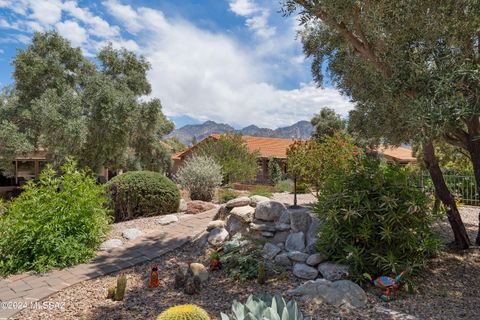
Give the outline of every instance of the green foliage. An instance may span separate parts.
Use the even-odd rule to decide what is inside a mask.
[[[125,294],[127,282],[127,279],[125,274],[120,274],[117,279],[117,283],[115,291],[114,300],[117,301],[123,301]]]
[[[97,248],[103,239],[108,229],[109,215],[105,205],[107,201],[102,187],[97,185],[94,178],[85,172],[77,170],[75,161],[68,160],[61,168],[63,174],[59,176],[50,166],[42,172],[40,179],[37,183],[31,181],[26,184],[21,195],[10,202],[6,213],[0,217],[0,273],[6,275],[31,270],[43,272],[55,267],[66,267],[87,261],[94,256]]]
[[[175,176],[175,178],[180,185],[188,190],[190,194],[190,198],[194,200],[211,201],[214,195],[215,188],[221,185],[222,179],[221,166],[215,162],[215,160],[206,156],[199,156],[193,155],[186,160]]]
[[[384,165],[375,160],[366,159],[358,163],[355,170],[338,173],[326,181],[315,209],[322,223],[319,232],[318,249],[326,253],[335,260],[349,264],[351,273],[355,280],[361,280],[364,272],[375,275],[388,274],[397,274],[407,269],[414,272],[425,267],[428,260],[439,248],[439,242],[431,232],[430,227],[435,218],[429,207],[429,200],[425,194],[417,188],[415,181],[406,169],[398,166]]]
[[[256,279],[258,275],[259,264],[263,259],[260,251],[255,244],[247,240],[243,240],[237,237],[228,242],[224,245],[224,250],[225,254],[221,256],[221,261],[227,272],[230,277],[243,281],[251,279]]]
[[[41,146],[47,150],[49,159],[56,167],[62,164],[68,156],[74,156],[82,166],[86,166],[96,173],[103,165],[113,169],[166,171],[170,165],[170,157],[167,149],[158,142],[166,134],[173,130],[173,123],[163,115],[160,102],[157,98],[146,102],[142,97],[149,94],[151,90],[146,74],[150,67],[146,59],[124,49],[116,50],[110,45],[100,49],[97,57],[98,65],[82,56],[81,48],[72,48],[69,42],[54,31],[34,34],[31,44],[24,50],[20,50],[14,60],[14,89],[2,95],[9,98],[0,101],[0,117],[3,121],[0,125],[0,157],[6,160],[0,164],[0,168],[9,173],[11,160],[14,156],[33,151]],[[9,148],[1,148],[4,140]],[[5,132],[8,140],[1,139]]]
[[[3,200],[3,199],[0,198],[0,216],[6,212],[6,205]]]
[[[321,143],[325,138],[325,137],[332,136],[337,132],[343,131],[345,128],[345,122],[334,110],[330,108],[324,107],[321,111],[312,118],[311,123],[315,127],[315,132],[312,137]]]
[[[180,193],[175,183],[163,175],[157,172],[145,171],[130,171],[115,177],[105,184],[105,188],[112,201],[115,221],[119,222],[136,218],[157,215],[173,213],[177,211],[180,203]]]
[[[220,136],[220,139],[208,139],[200,143],[195,151],[197,155],[212,157],[221,167],[223,176],[223,183],[228,184],[234,182],[247,182],[253,180],[256,176],[258,167],[257,163],[258,153],[249,151],[241,136],[237,134],[228,133]]]
[[[205,310],[195,305],[189,304],[185,305],[181,305],[172,307],[168,309],[158,316],[156,320],[210,320],[210,318]]]
[[[272,197],[272,193],[268,187],[260,185],[253,187],[249,192],[249,193],[251,196],[255,195],[264,196],[269,198]]]
[[[268,171],[270,180],[274,185],[278,183],[281,179],[282,178],[282,174],[280,166],[278,162],[279,161],[274,160],[276,159],[272,157],[270,159],[269,157],[268,167]]]
[[[223,188],[218,190],[218,199],[219,203],[225,203],[238,197],[239,195],[236,191],[230,188]]]
[[[265,283],[267,279],[267,274],[266,265],[264,261],[260,261],[260,262],[258,265],[257,278],[257,282],[260,284],[265,284]]]
[[[267,294],[265,294],[258,296],[250,295],[244,305],[235,300],[232,306],[232,312],[229,316],[221,312],[221,320],[276,320],[280,319],[297,320],[310,320],[310,317],[304,317],[301,311],[295,301],[285,301],[283,297],[277,295],[273,297]]]
[[[288,179],[280,181],[275,185],[275,188],[276,192],[284,192],[293,193],[294,189],[294,183],[291,179]]]

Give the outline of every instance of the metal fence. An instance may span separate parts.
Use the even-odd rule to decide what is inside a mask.
[[[444,178],[449,189],[456,199],[461,200],[462,203],[468,205],[480,206],[480,198],[477,192],[476,186],[475,179],[473,175],[463,175],[445,174]],[[434,188],[430,177],[428,173],[422,172],[420,175],[420,186],[424,191],[429,192],[433,192]]]

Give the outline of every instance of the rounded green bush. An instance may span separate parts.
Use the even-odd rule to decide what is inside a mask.
[[[180,199],[180,193],[175,183],[163,175],[157,172],[145,171],[130,171],[115,177],[108,182],[105,186],[107,191],[111,198],[114,211],[114,219],[116,222],[128,220],[136,218],[173,213],[178,210]]]

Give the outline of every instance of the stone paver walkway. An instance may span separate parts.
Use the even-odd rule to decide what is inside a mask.
[[[0,279],[0,319],[12,319],[11,317],[23,309],[40,307],[38,301],[74,284],[134,266],[157,258],[166,253],[178,248],[187,243],[205,231],[207,224],[211,221],[217,210],[213,209],[196,215],[182,215],[179,222],[164,226],[160,226],[155,230],[135,240],[126,242],[124,246],[105,252],[100,252],[91,262],[60,270],[54,270],[42,275],[26,273],[12,276],[6,279]]]

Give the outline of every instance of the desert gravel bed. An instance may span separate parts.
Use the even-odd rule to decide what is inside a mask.
[[[259,285],[255,281],[239,282],[229,279],[223,271],[214,271],[198,295],[189,296],[173,288],[174,274],[179,264],[196,261],[205,262],[207,255],[206,250],[200,250],[197,244],[192,243],[175,252],[170,253],[155,261],[160,266],[162,283],[160,287],[152,290],[148,289],[146,285],[151,264],[144,264],[124,270],[128,278],[127,293],[124,302],[114,302],[105,298],[108,286],[114,284],[117,274],[102,277],[80,283],[53,295],[44,301],[52,303],[65,303],[65,309],[41,310],[24,310],[17,319],[153,319],[166,308],[176,304],[195,303],[206,309],[213,319],[220,319],[220,312],[228,312],[234,299],[244,301],[249,294],[262,292],[281,293],[302,283],[289,272],[283,281],[273,276],[266,285]],[[462,253],[443,252],[431,262],[430,270],[416,279],[416,294],[400,293],[395,301],[384,303],[379,300],[377,290],[367,285],[368,306],[364,309],[350,310],[324,305],[299,304],[303,311],[314,319],[396,319],[390,315],[378,311],[382,308],[412,315],[422,319],[478,319],[478,305],[480,305],[480,290],[477,285],[480,281],[480,251],[478,247]]]

